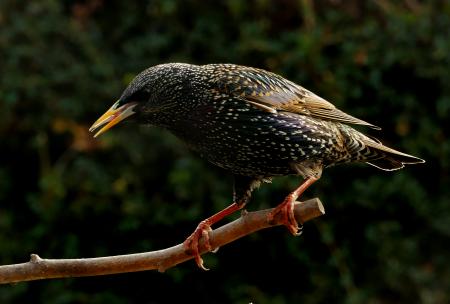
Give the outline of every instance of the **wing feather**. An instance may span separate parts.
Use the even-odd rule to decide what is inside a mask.
[[[381,129],[372,124],[352,116],[338,109],[331,103],[300,86],[276,74],[264,70],[248,67],[228,64],[226,65],[210,65],[213,69],[217,69],[215,80],[222,93],[233,94],[259,108],[269,112],[284,111],[305,115],[321,119],[341,122],[347,124],[352,124],[368,126],[375,129]]]

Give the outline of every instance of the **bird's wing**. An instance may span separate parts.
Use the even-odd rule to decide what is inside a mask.
[[[331,103],[300,86],[276,74],[260,69],[234,65],[214,65],[216,71],[213,75],[218,89],[221,93],[236,95],[257,107],[270,112],[285,111],[338,122],[349,124],[365,125],[377,129],[381,129],[374,125],[352,116],[338,109]]]

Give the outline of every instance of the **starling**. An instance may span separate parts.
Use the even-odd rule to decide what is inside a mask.
[[[341,111],[332,104],[297,84],[278,75],[261,69],[231,64],[196,65],[181,63],[167,63],[148,68],[135,77],[112,107],[91,126],[90,131],[97,130],[96,137],[124,119],[131,116],[139,123],[155,125],[167,129],[210,162],[234,174],[234,189],[233,202],[230,206],[201,222],[184,243],[186,250],[192,253],[199,267],[205,269],[198,248],[199,239],[203,237],[208,249],[212,249],[208,240],[210,226],[230,214],[244,207],[249,200],[253,189],[277,176],[294,175],[301,176],[305,181],[268,215],[270,220],[279,213],[291,233],[298,234],[299,228],[293,214],[294,201],[313,183],[320,178],[323,169],[340,163],[365,162],[380,169],[389,171],[403,168],[405,164],[424,163],[422,159],[397,151],[384,145],[379,141],[354,129],[351,125],[359,125],[377,129],[378,127]]]

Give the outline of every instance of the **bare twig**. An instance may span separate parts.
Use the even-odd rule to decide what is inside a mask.
[[[0,266],[0,284],[54,278],[91,276],[150,270],[157,270],[162,271],[193,258],[186,254],[182,244],[180,244],[169,248],[152,252],[83,259],[42,259],[36,254],[31,254],[30,262]],[[280,219],[276,218],[269,224],[267,220],[267,214],[273,209],[267,209],[262,211],[244,212],[240,218],[232,222],[214,230],[210,234],[210,243],[213,248],[217,248],[259,230],[270,227],[280,225]],[[316,198],[303,202],[296,202],[295,212],[296,220],[302,223],[324,214],[324,209],[320,199]],[[207,251],[204,244],[200,241],[200,250],[203,254]]]

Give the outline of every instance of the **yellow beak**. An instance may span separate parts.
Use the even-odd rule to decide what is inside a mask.
[[[132,110],[138,103],[134,102],[127,103],[119,107],[119,101],[118,101],[107,111],[90,127],[89,132],[93,132],[99,128],[102,127],[100,130],[95,133],[94,138],[100,135],[121,121],[136,113]]]

